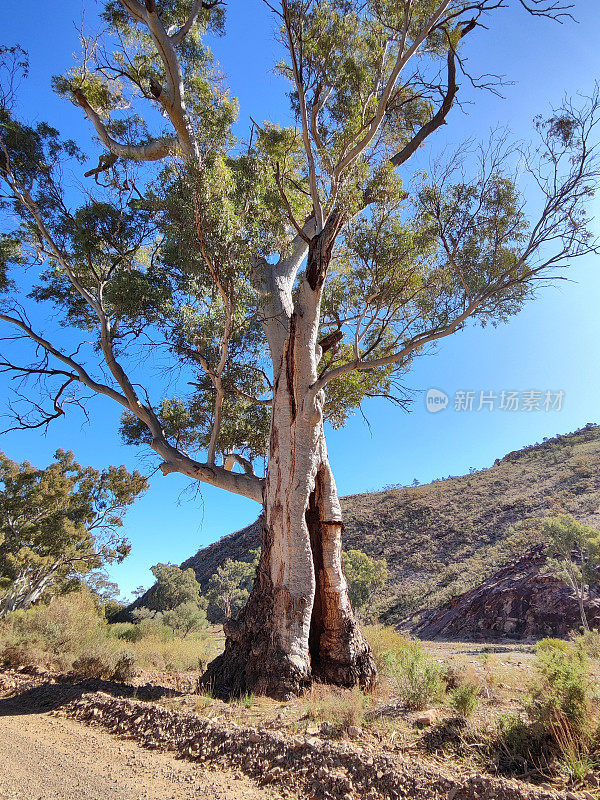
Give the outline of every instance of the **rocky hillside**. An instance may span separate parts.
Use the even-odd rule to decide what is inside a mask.
[[[381,619],[394,623],[416,614],[412,622],[417,622],[420,615],[473,588],[505,565],[519,557],[538,541],[532,522],[541,516],[566,512],[591,524],[600,525],[600,427],[591,424],[582,429],[515,451],[496,461],[492,467],[465,476],[449,478],[421,486],[391,488],[380,492],[352,495],[341,499],[345,521],[345,549],[360,548],[372,556],[387,559],[390,576],[387,586],[378,599]],[[201,583],[205,585],[212,573],[226,558],[243,559],[248,551],[260,544],[260,525],[256,522],[201,550],[181,565],[194,568]]]
[[[542,546],[538,545],[530,550],[526,555],[502,568],[476,587],[450,600],[441,608],[425,613],[411,631],[420,638],[428,640],[443,639],[478,640],[487,641],[510,638],[522,640],[542,638],[546,636],[566,637],[581,626],[581,618],[576,596],[565,584],[546,574],[544,568],[546,559]],[[591,628],[600,628],[600,592],[593,586],[585,603],[586,617]]]

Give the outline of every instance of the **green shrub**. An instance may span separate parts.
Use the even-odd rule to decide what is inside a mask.
[[[401,647],[383,654],[384,672],[407,707],[417,710],[423,709],[429,704],[439,699],[442,691],[441,666],[430,657],[423,652],[420,642],[416,640],[407,640]]]
[[[579,647],[581,647],[588,657],[595,659],[600,659],[600,631],[593,629],[584,632],[574,638],[574,643]]]
[[[526,706],[531,721],[538,724],[551,735],[557,726],[562,727],[566,724],[573,733],[583,734],[589,729],[590,715],[590,684],[587,657],[583,649],[561,640],[546,638],[536,644],[536,655],[534,664],[537,676],[530,686]]]
[[[501,761],[505,768],[523,770],[523,765],[536,768],[541,772],[546,772],[549,764],[558,760],[561,769],[576,781],[581,774],[589,772],[592,721],[589,672],[586,653],[582,647],[565,641],[547,638],[537,643],[534,665],[537,675],[530,685],[524,703],[525,718],[517,714],[508,715],[501,718],[498,726],[498,742],[501,754]]]
[[[239,704],[245,708],[250,709],[254,706],[255,702],[255,697],[254,693],[246,693],[239,698]]]
[[[546,746],[547,738],[539,725],[533,725],[522,718],[519,714],[512,712],[503,715],[498,719],[497,743],[499,751],[499,766],[503,771],[512,772],[516,771],[520,773],[540,764],[547,749]]]
[[[454,709],[462,716],[466,718],[472,715],[478,706],[480,701],[479,692],[479,687],[475,682],[465,681],[460,683],[450,691],[450,706]]]
[[[146,634],[145,630],[140,624],[130,623],[122,623],[118,624],[110,625],[111,630],[111,634],[122,640],[132,643],[140,641]]]
[[[384,672],[386,668],[386,656],[389,652],[396,653],[400,653],[410,644],[411,640],[407,637],[402,635],[393,627],[380,624],[364,625],[362,630],[371,648],[377,669],[381,672]]]

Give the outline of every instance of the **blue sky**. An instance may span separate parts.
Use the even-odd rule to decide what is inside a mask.
[[[364,408],[370,427],[357,414],[343,430],[327,432],[330,455],[341,495],[377,489],[389,484],[423,481],[487,466],[507,452],[554,434],[568,432],[591,421],[599,423],[600,375],[595,351],[600,341],[600,273],[598,257],[580,260],[566,273],[569,279],[540,290],[537,298],[506,325],[496,328],[471,328],[441,342],[435,354],[422,357],[404,383],[416,393],[410,414],[380,400],[369,401]],[[504,99],[463,86],[460,99],[473,102],[454,110],[433,146],[436,150],[469,137],[485,139],[496,125],[508,125],[518,140],[531,137],[531,119],[567,94],[590,93],[600,72],[598,8],[596,0],[574,0],[577,23],[558,24],[528,17],[513,0],[508,9],[494,14],[489,29],[474,32],[468,48],[469,67],[473,74],[502,74],[513,83],[503,89]],[[193,486],[181,476],[153,476],[150,489],[128,514],[124,528],[133,545],[131,557],[111,571],[126,595],[135,586],[151,583],[150,566],[159,561],[180,561],[221,536],[254,520],[259,510],[255,503],[205,486]],[[47,120],[86,149],[91,133],[79,110],[53,96],[49,78],[67,69],[78,48],[76,24],[94,28],[101,5],[91,0],[67,0],[53,4],[30,0],[4,0],[2,42],[22,45],[31,55],[31,76],[22,88],[19,112],[30,121]],[[259,0],[230,0],[227,6],[227,37],[210,42],[233,94],[240,99],[240,133],[248,129],[249,117],[286,123],[289,119],[284,83],[271,71],[279,55],[268,8]],[[116,462],[147,470],[151,463],[139,451],[122,445],[117,432],[119,412],[108,400],[95,400],[90,407],[91,425],[75,415],[52,426],[45,437],[35,432],[14,432],[0,437],[0,446],[11,458],[46,465],[57,447],[73,449],[80,462],[100,467]],[[531,390],[565,392],[561,411],[454,411],[455,392],[474,391],[476,410],[480,391],[500,394],[503,390],[523,393]],[[436,414],[427,413],[424,393],[432,386],[448,394],[448,408]],[[600,199],[595,199],[591,211],[597,216]]]

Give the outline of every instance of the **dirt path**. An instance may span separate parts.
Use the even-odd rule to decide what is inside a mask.
[[[46,714],[19,714],[0,716],[0,800],[278,800],[282,797],[275,789],[261,789],[248,778],[223,771],[208,771],[204,766],[191,764],[164,753],[151,753],[128,741],[117,739],[104,732],[86,727],[80,723]]]

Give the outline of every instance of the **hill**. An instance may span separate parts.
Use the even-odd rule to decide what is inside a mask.
[[[492,467],[462,477],[451,477],[420,486],[394,487],[378,492],[352,495],[342,498],[345,526],[344,547],[360,549],[377,558],[387,558],[389,582],[378,598],[380,618],[396,625],[411,615],[416,622],[421,613],[438,608],[448,600],[474,587],[537,543],[533,522],[541,516],[566,512],[589,524],[600,525],[600,426],[589,424],[583,428],[510,453],[495,462]],[[217,567],[228,558],[240,559],[260,544],[260,524],[256,522],[199,551],[183,563],[183,567],[193,567],[203,587]],[[144,604],[143,596],[134,605]]]

